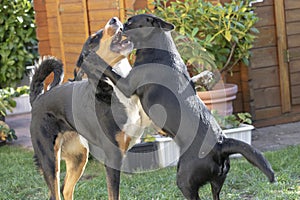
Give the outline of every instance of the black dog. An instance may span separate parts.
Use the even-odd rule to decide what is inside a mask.
[[[99,57],[95,53],[91,53],[83,62],[83,66],[102,70],[107,77],[128,97],[135,95],[139,97],[145,112],[151,119],[154,123],[173,138],[180,148],[180,156],[177,173],[177,184],[183,194],[187,199],[194,200],[200,199],[198,193],[199,187],[209,182],[211,185],[214,200],[219,199],[219,194],[227,175],[230,166],[229,159],[229,155],[236,153],[240,153],[252,164],[260,169],[268,178],[270,182],[274,181],[274,173],[269,163],[260,152],[249,145],[243,142],[233,139],[226,138],[222,133],[221,129],[206,107],[196,94],[192,81],[170,35],[170,31],[174,29],[174,26],[153,15],[142,14],[131,17],[124,25],[124,32],[134,44],[137,49],[136,56],[136,62],[133,69],[126,78],[122,78],[110,68],[103,69],[105,61]]]
[[[130,126],[140,127],[141,123],[140,116],[140,110],[136,101],[139,98],[128,99],[122,102],[125,97],[117,93],[117,89],[115,89],[107,83],[105,78],[102,73],[97,73],[95,69],[85,68],[85,72],[88,76],[88,80],[71,82],[59,85],[62,79],[63,71],[63,65],[60,61],[52,57],[45,59],[40,63],[33,76],[30,88],[30,102],[32,106],[32,119],[30,127],[31,136],[36,163],[42,173],[50,191],[50,200],[60,200],[60,191],[59,187],[60,183],[60,159],[66,160],[66,175],[64,185],[62,189],[63,197],[69,200],[73,199],[74,187],[81,176],[87,163],[89,148],[93,155],[103,160],[106,168],[109,199],[119,199],[120,168],[124,152],[130,147],[139,136],[133,135],[140,132],[139,128],[135,129]],[[125,59],[128,53],[132,51],[133,45],[127,40],[122,40],[121,30],[123,26],[117,18],[112,18],[103,29],[88,38],[83,48],[78,64],[83,60],[85,55],[92,51],[96,51],[100,55],[102,59],[112,61],[109,65],[116,66]],[[42,94],[45,78],[52,72],[54,72],[54,80],[50,86],[50,90]],[[127,105],[129,101],[133,106]]]

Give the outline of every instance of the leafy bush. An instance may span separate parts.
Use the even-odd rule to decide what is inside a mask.
[[[15,89],[7,87],[9,88],[0,89],[0,115],[4,116],[6,115],[6,111],[8,110],[12,112],[12,108],[16,107],[16,101],[12,98],[17,97],[18,97],[24,94],[29,94],[29,86],[23,86]]]
[[[191,75],[195,75],[204,70],[209,70],[215,72],[231,72],[232,67],[241,61],[247,65],[249,64],[250,50],[256,37],[255,34],[259,31],[253,26],[259,19],[248,4],[254,0],[247,0],[243,1],[237,0],[233,0],[229,3],[223,5],[219,3],[215,5],[203,0],[196,0],[184,1],[178,0],[170,2],[167,0],[159,0],[154,3],[156,10],[148,10],[148,9],[137,11],[137,13],[152,13],[162,18],[176,26],[176,31],[180,35],[175,37],[175,41],[179,47],[178,49],[183,59],[190,68]],[[220,78],[218,75],[216,78]]]
[[[33,50],[37,43],[35,32],[34,16],[34,12],[32,4],[29,0],[1,0],[0,15],[0,44],[1,42],[0,51],[0,88],[9,87],[15,87],[18,81],[21,80],[24,74],[26,64],[32,63],[30,62],[36,57],[37,53],[33,51]]]
[[[12,108],[16,107],[16,102],[13,98],[13,94],[12,94],[10,89],[6,88],[8,89],[0,89],[0,115],[5,116],[7,110],[12,111]]]

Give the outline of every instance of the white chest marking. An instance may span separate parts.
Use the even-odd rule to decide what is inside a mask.
[[[131,137],[131,140],[128,149],[129,149],[139,140],[142,135],[145,128],[151,126],[152,122],[148,116],[146,114],[143,109],[140,101],[138,96],[134,95],[129,98],[126,97],[110,80],[111,79],[107,79],[106,82],[113,87],[113,89],[116,95],[120,102],[124,105],[127,116],[127,120],[123,127],[119,127],[124,131],[126,135]],[[131,69],[132,69],[127,60],[124,59],[124,60],[118,63],[113,67],[115,72],[117,73],[123,77],[126,77],[129,73]]]

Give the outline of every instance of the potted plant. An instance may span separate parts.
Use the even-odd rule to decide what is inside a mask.
[[[9,127],[5,122],[1,121],[0,122],[0,146],[6,143],[6,141],[10,141],[18,139],[17,138],[17,137],[14,130]]]
[[[259,32],[253,25],[259,20],[256,14],[252,12],[253,8],[249,5],[252,0],[241,1],[233,0],[229,3],[223,5],[219,3],[215,5],[209,2],[201,0],[179,1],[175,1],[161,0],[154,3],[156,9],[152,10],[145,9],[137,12],[141,13],[146,12],[150,12],[172,23],[176,26],[176,33],[180,33],[174,36],[175,43],[178,45],[178,49],[183,59],[187,64],[191,76],[197,75],[205,70],[211,71],[214,75],[213,81],[200,81],[196,86],[199,92],[199,96],[209,108],[216,109],[221,106],[212,106],[209,99],[215,96],[220,99],[211,101],[217,104],[224,100],[226,105],[219,113],[223,115],[228,115],[232,110],[232,104],[226,102],[233,100],[237,91],[237,86],[233,84],[227,85],[222,83],[221,79],[226,77],[226,75],[231,73],[234,66],[241,62],[249,66],[250,49],[252,48],[255,37],[254,34]],[[218,89],[221,91],[208,92],[206,92],[214,89]],[[229,89],[229,94],[225,93]]]
[[[16,107],[16,102],[13,98],[13,96],[10,89],[8,88],[4,89],[0,89],[0,119],[1,121],[5,121],[5,117],[7,113],[7,111],[12,111],[13,108]]]
[[[252,123],[251,116],[249,113],[245,112],[246,113],[241,113],[233,114],[225,116],[219,115],[217,111],[212,109],[212,113],[215,118],[222,129],[224,134],[228,137],[240,140],[249,144],[251,144],[252,132],[252,131],[255,127],[251,125]]]
[[[123,171],[132,173],[133,172],[138,172],[162,168],[169,166],[174,166],[177,164],[179,156],[179,148],[175,142],[171,138],[162,136],[156,134],[154,129],[150,128],[146,128],[144,133],[141,139],[140,143],[135,144],[126,154],[123,164]]]

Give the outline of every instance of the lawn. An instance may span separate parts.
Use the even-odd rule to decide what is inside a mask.
[[[296,146],[277,151],[264,153],[272,165],[275,171],[278,183],[273,184],[269,184],[266,177],[259,171],[243,159],[232,159],[231,165],[231,169],[221,194],[221,199],[226,200],[254,199],[263,200],[295,200],[300,199],[300,146]],[[37,171],[33,163],[32,155],[32,151],[13,146],[4,146],[0,148],[0,200],[6,200],[47,199],[48,191],[45,183],[42,177]],[[169,200],[184,199],[176,185],[176,167],[172,167],[146,173],[132,174],[122,174],[121,189],[121,199],[156,200]],[[76,200],[96,199],[107,199],[105,175],[103,166],[94,160],[91,160],[88,164],[87,168],[82,178],[76,186],[75,197]],[[212,199],[209,185],[200,189],[200,197],[205,200]]]

